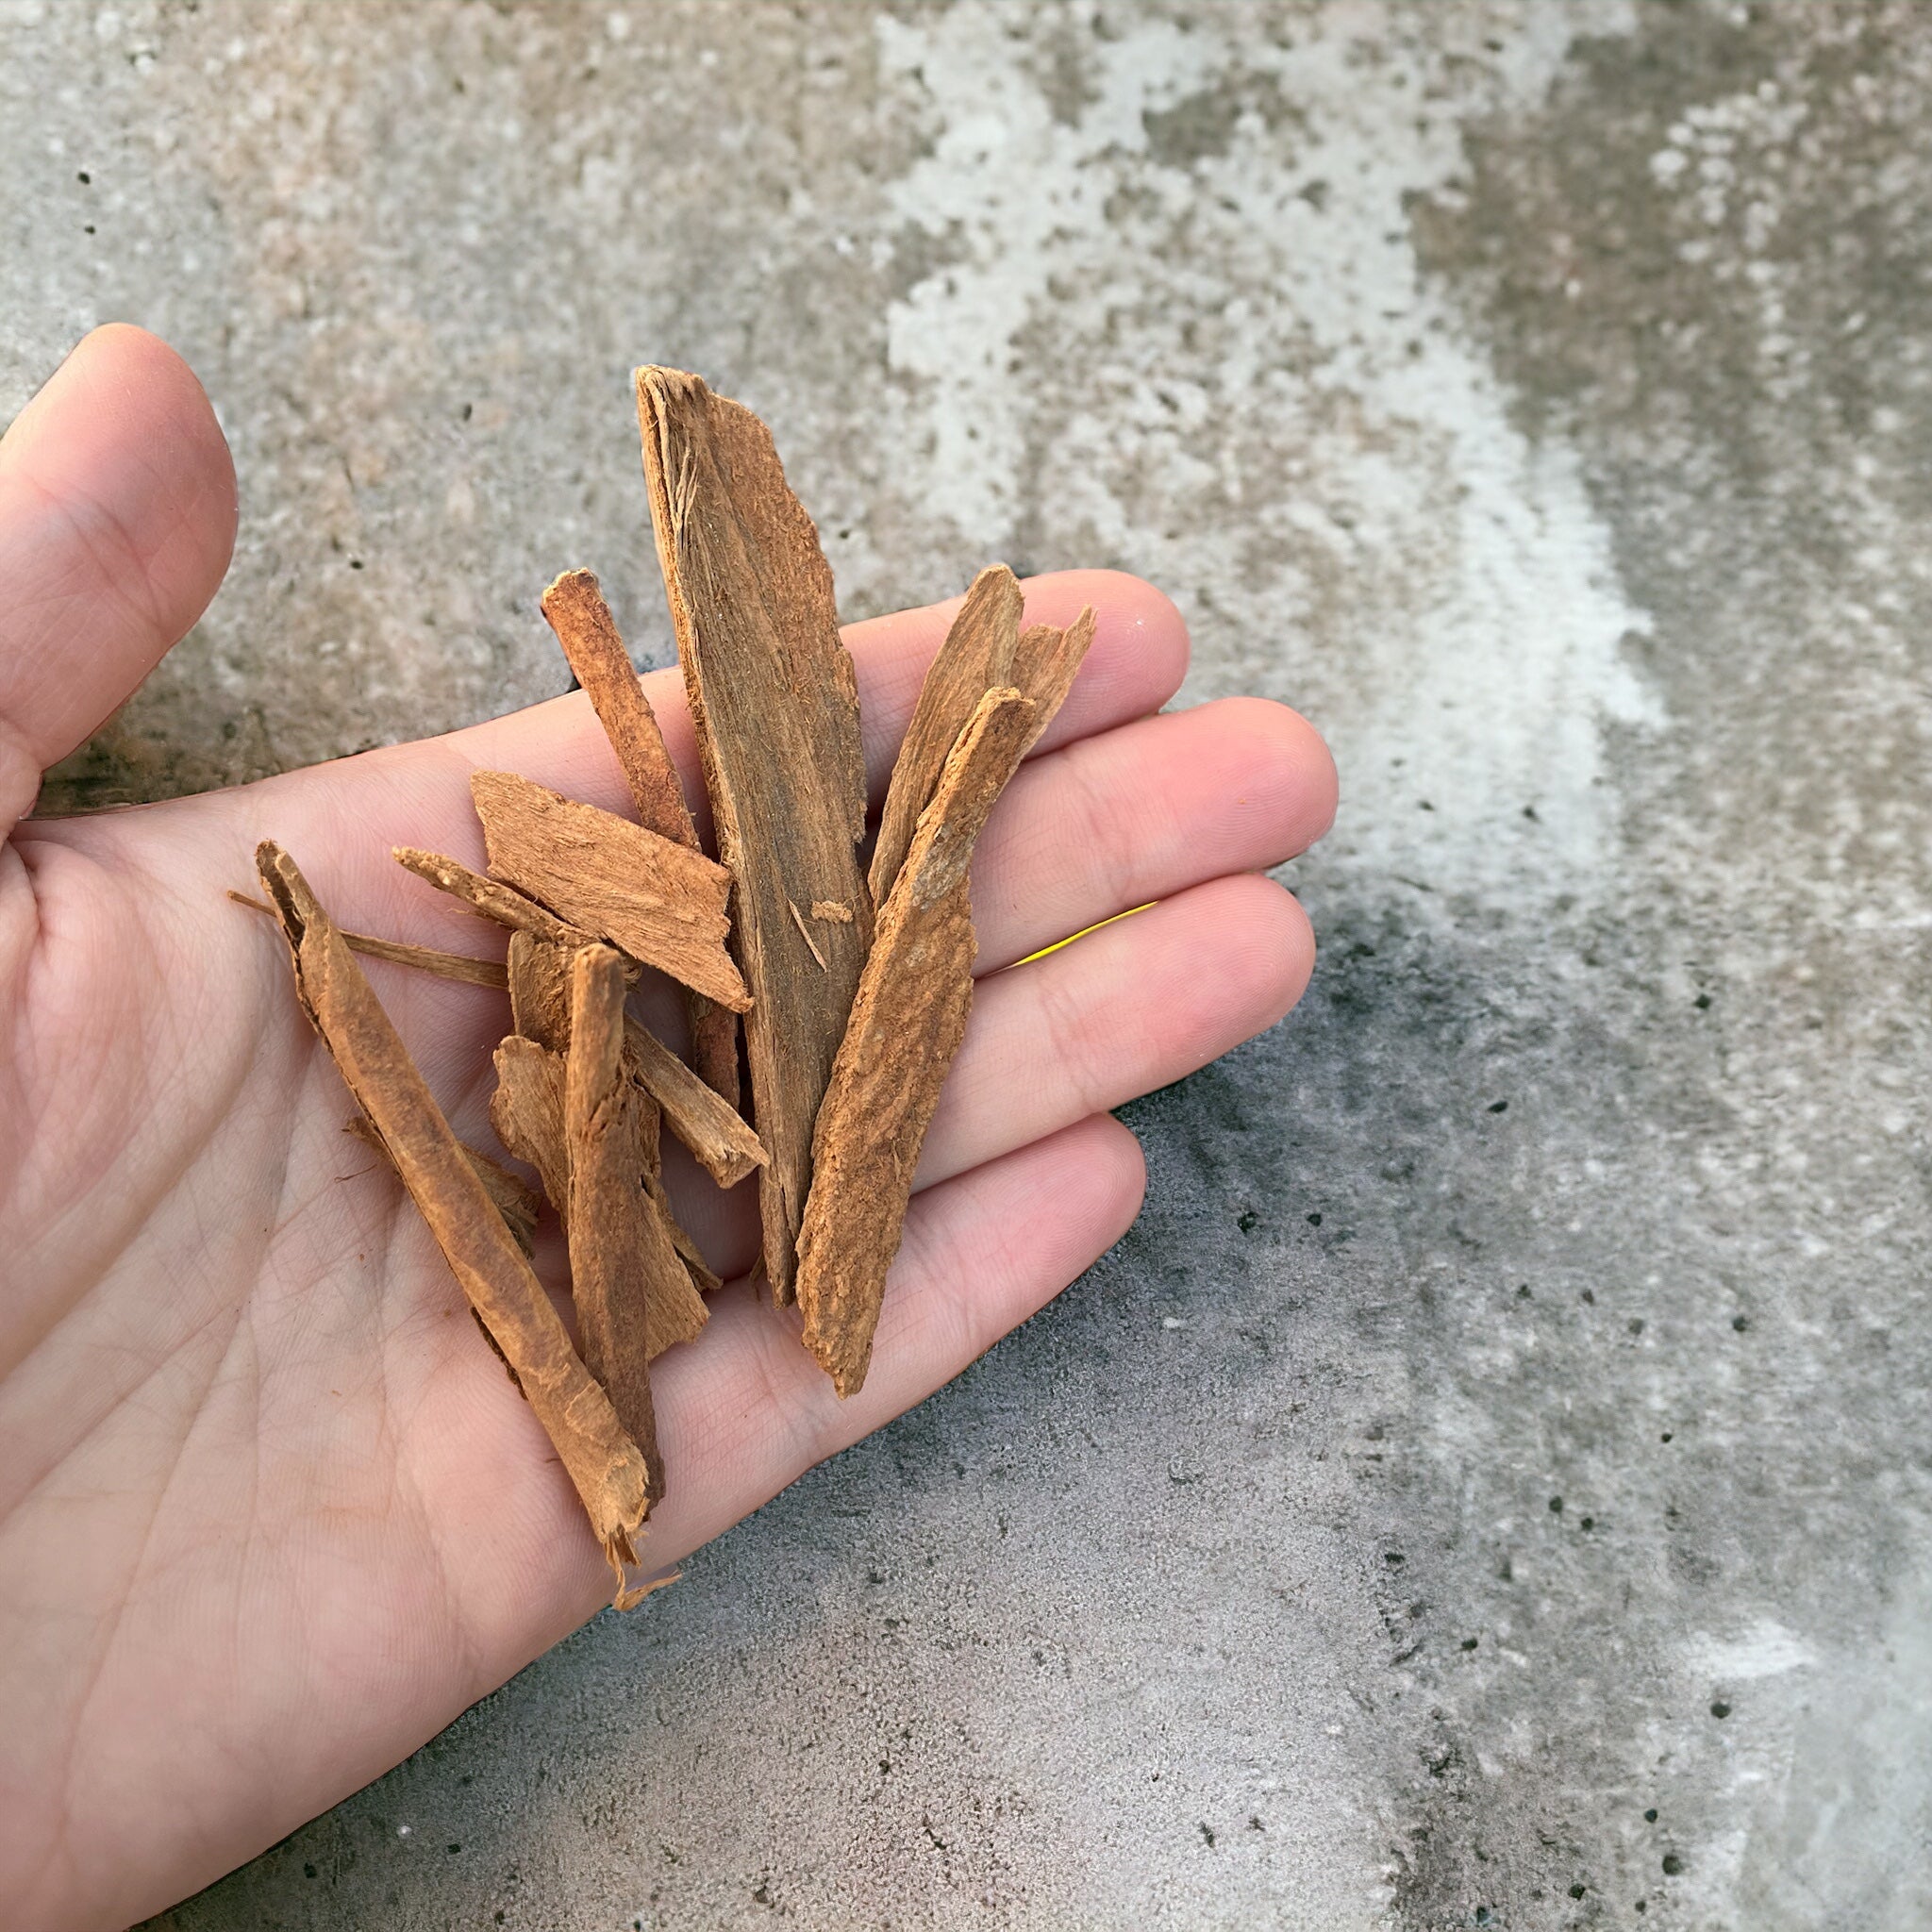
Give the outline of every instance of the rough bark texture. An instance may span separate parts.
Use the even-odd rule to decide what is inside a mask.
[[[593,573],[581,569],[560,575],[544,592],[541,606],[581,687],[585,691],[625,774],[641,824],[665,838],[699,850],[699,839],[676,772],[652,708]],[[736,1014],[687,988],[692,1064],[701,1077],[735,1109],[740,1100]]]
[[[884,908],[816,1127],[813,1186],[799,1243],[798,1294],[806,1341],[844,1397],[859,1390],[866,1374],[889,1268],[897,1251],[923,1141],[971,1011],[974,948],[968,878],[973,844],[1036,729],[1036,707],[1010,687],[985,692],[949,757]]]
[[[758,1129],[771,1158],[759,1180],[764,1265],[775,1300],[789,1301],[795,1274],[795,1244],[810,1180],[812,1128],[872,937],[872,902],[856,856],[866,807],[855,672],[839,634],[831,577],[811,522],[788,487],[769,432],[755,416],[680,371],[639,370],[637,394],[653,523],[723,860],[738,882],[735,946],[755,1003],[745,1025]],[[827,920],[820,942],[823,969],[792,922],[790,908],[818,901],[850,908],[851,923]]]
[[[463,1290],[500,1349],[568,1473],[624,1591],[624,1567],[636,1561],[634,1542],[651,1506],[645,1456],[571,1345],[567,1332],[350,952],[288,855],[266,841],[257,851],[258,868],[290,945],[299,1000],[361,1108],[380,1137]]]
[[[521,892],[479,874],[445,856],[408,846],[392,847],[392,856],[407,870],[443,891],[463,901],[473,911],[514,931],[525,931],[566,946],[578,947],[592,942],[596,936],[571,924]]]
[[[728,1190],[767,1160],[767,1153],[758,1136],[724,1100],[643,1026],[632,1019],[626,1025],[626,1048],[637,1079],[661,1108],[664,1123],[676,1134],[713,1180]]]
[[[648,1206],[634,1166],[634,1141],[627,1115],[631,1099],[620,1067],[625,993],[621,961],[612,948],[596,947],[580,950],[573,961],[572,1035],[566,1065],[565,1141],[569,1161],[569,1209],[566,1219],[574,1297],[585,1362],[604,1387],[618,1415],[645,1454],[654,1501],[664,1492],[649,1377],[648,1307],[657,1284],[649,1278],[641,1230]],[[665,1234],[661,1244],[679,1281],[689,1291],[689,1281]]]
[[[544,1194],[560,1217],[567,1218],[569,1196],[569,1162],[565,1138],[565,1063],[563,1056],[518,1034],[502,1041],[493,1056],[498,1083],[490,1107],[491,1125],[509,1153],[538,1171]]]
[[[1092,607],[1084,607],[1072,625],[1060,628],[1049,625],[1029,626],[1020,637],[1013,657],[1010,683],[1036,705],[1033,736],[1028,741],[1028,750],[1053,719],[1070,691],[1094,636],[1096,621]]]
[[[491,876],[544,905],[560,918],[736,1011],[750,1005],[743,981],[725,946],[732,875],[706,856],[596,808],[574,801],[509,773],[480,771],[471,774],[473,799],[483,826]]]
[[[930,799],[949,752],[987,690],[1017,683],[1012,675],[1024,602],[1018,580],[1003,563],[982,570],[974,579],[929,670],[892,770],[868,878],[875,906],[883,906],[909,848],[919,816]]]

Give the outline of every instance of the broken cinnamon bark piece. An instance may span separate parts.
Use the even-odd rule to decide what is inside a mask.
[[[625,992],[620,962],[611,949],[597,947],[577,953],[572,965],[572,1025],[566,1081],[566,1141],[570,1164],[568,1232],[575,1298],[587,1362],[604,1383],[621,1417],[632,1419],[639,1441],[651,1414],[647,1364],[661,1350],[698,1333],[708,1314],[672,1240],[670,1228],[635,1168],[633,1126],[627,1116],[639,1096],[622,1073]],[[661,1495],[661,1471],[653,1441],[647,1450],[654,1471],[654,1495]]]
[[[565,1058],[517,1034],[501,1041],[493,1057],[498,1084],[490,1105],[491,1125],[508,1151],[538,1171],[545,1197],[561,1217],[567,1215],[569,1193],[569,1160],[565,1134]]]
[[[340,929],[341,938],[353,952],[406,965],[452,981],[480,985],[501,990],[508,986],[508,973],[504,963]],[[231,889],[226,894],[233,902],[272,918],[277,917],[274,908],[267,903]]]
[[[508,773],[480,771],[472,774],[471,791],[483,826],[491,876],[547,907],[558,917],[736,1011],[751,1005],[743,981],[725,948],[732,874],[705,856],[624,820]]]
[[[559,575],[543,593],[541,607],[580,686],[586,692],[626,776],[640,822],[646,829],[696,850],[700,843],[679,778],[653,710],[593,573],[580,568]],[[693,1065],[699,1075],[735,1109],[739,1097],[736,1014],[687,988]]]
[[[635,377],[652,519],[722,858],[737,882],[735,948],[754,1002],[745,1025],[756,1120],[770,1158],[759,1178],[764,1266],[776,1301],[791,1300],[796,1242],[810,1182],[812,1129],[872,937],[872,903],[856,856],[866,807],[855,669],[839,633],[831,576],[810,520],[788,486],[769,432],[754,414],[681,371],[645,367]],[[818,940],[819,961],[791,918],[791,908],[821,902],[850,908],[852,923],[827,922]]]
[[[898,1249],[918,1158],[947,1072],[963,1036],[972,1003],[974,947],[969,873],[974,842],[1032,738],[1038,708],[1011,687],[985,692],[950,754],[886,904],[815,1130],[813,1186],[799,1242],[798,1295],[806,1341],[844,1398],[858,1391],[865,1379],[889,1268]]]
[[[465,1293],[493,1338],[570,1476],[618,1578],[620,1603],[634,1601],[623,1581],[651,1502],[645,1457],[570,1343],[568,1334],[353,957],[289,855],[268,841],[257,850],[258,869],[290,947],[298,998],[358,1103],[380,1137]]]
[[[565,1141],[569,1161],[569,1207],[566,1219],[575,1305],[586,1364],[608,1394],[619,1418],[645,1453],[654,1502],[664,1492],[648,1372],[647,1307],[654,1287],[643,1272],[636,1232],[644,1197],[634,1169],[628,1091],[620,1068],[625,992],[621,961],[613,949],[600,946],[581,950],[573,960],[571,1044],[566,1064]],[[672,1259],[681,1278],[684,1273],[673,1251]]]
[[[558,1055],[568,1051],[571,1015],[571,975],[574,952],[526,934],[516,934],[510,941],[508,967],[514,1031]],[[625,1076],[637,1087],[631,1117],[636,1136],[636,1159],[639,1172],[656,1176],[661,1165],[659,1105],[641,1078],[634,1035],[642,1030],[626,1017],[622,1060]]]
[[[658,1104],[665,1123],[721,1188],[731,1189],[767,1160],[767,1152],[758,1136],[722,1098],[641,1024],[631,1019],[626,1024],[626,1041],[637,1079]]]
[[[891,773],[868,879],[875,905],[883,906],[909,848],[920,813],[930,799],[949,752],[986,691],[1017,683],[1011,675],[1024,603],[1019,582],[1004,564],[983,569],[974,579],[928,670]]]
[[[1096,627],[1095,613],[1091,606],[1083,608],[1073,623],[1063,628],[1047,625],[1030,626],[1020,638],[1013,656],[1010,683],[1037,706],[1030,749],[1057,713],[1068,694],[1093,639]]]
[[[463,1153],[525,1257],[532,1256],[540,1198],[525,1182],[484,1151],[459,1141]],[[387,1146],[366,1115],[358,1113],[345,1124],[344,1130],[369,1147],[394,1172],[394,1162]]]
[[[392,847],[392,857],[407,870],[468,905],[473,911],[514,931],[523,931],[567,947],[579,947],[592,942],[597,936],[567,923],[542,906],[507,885],[484,876],[446,856],[410,847]]]

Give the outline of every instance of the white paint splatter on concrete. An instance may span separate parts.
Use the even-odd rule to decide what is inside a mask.
[[[1541,95],[1574,34],[1622,25],[1622,9],[1537,9],[1500,60],[1455,63],[1380,8],[1328,10],[1274,36],[1143,19],[1100,42],[1074,110],[1043,82],[1044,51],[1004,30],[999,11],[970,5],[879,24],[881,60],[895,85],[914,78],[931,102],[932,149],[888,192],[895,212],[942,256],[891,311],[888,358],[900,382],[899,487],[951,536],[989,556],[1019,546],[1030,563],[1106,557],[1162,582],[1239,668],[1217,688],[1269,691],[1335,724],[1346,804],[1331,858],[1504,901],[1554,896],[1602,862],[1609,823],[1600,743],[1604,723],[1655,724],[1658,704],[1624,658],[1624,641],[1648,625],[1617,585],[1607,535],[1562,441],[1529,441],[1510,422],[1510,398],[1458,315],[1422,276],[1409,229],[1409,197],[1454,192],[1469,117]]]

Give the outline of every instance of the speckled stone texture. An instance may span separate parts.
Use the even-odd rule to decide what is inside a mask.
[[[765,413],[824,533],[849,616],[956,592],[980,561],[1132,568],[1174,594],[1197,640],[1187,699],[1254,691],[1291,701],[1331,734],[1345,789],[1335,838],[1291,872],[1325,944],[1306,1007],[1266,1039],[1128,1110],[1152,1167],[1147,1211],[1115,1254],[958,1384],[698,1557],[676,1590],[582,1632],[381,1782],[158,1924],[195,1932],[248,1927],[1072,1926],[1917,1928],[1932,1923],[1932,1347],[1925,1335],[1932,831],[1927,785],[1932,400],[1932,17],[1915,7],[1333,6],[54,6],[0,2],[0,418],[95,320],[142,321],[194,360],[238,452],[244,517],[234,576],[200,629],[49,793],[76,805],[217,784],[487,715],[563,688],[535,596],[559,567],[597,568],[641,658],[668,655],[624,377],[640,359],[689,365]]]

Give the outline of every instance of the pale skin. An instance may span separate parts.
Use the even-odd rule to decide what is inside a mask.
[[[580,694],[457,733],[197,798],[60,823],[28,818],[42,771],[84,740],[201,613],[225,571],[238,517],[230,457],[193,375],[154,337],[117,326],[89,336],[0,441],[0,1890],[17,1928],[118,1927],[179,1899],[378,1774],[607,1603],[611,1579],[555,1455],[467,1316],[459,1291],[395,1181],[341,1131],[352,1104],[297,1008],[274,928],[222,896],[251,882],[256,841],[279,839],[344,925],[500,958],[501,938],[392,865],[392,843],[424,844],[481,864],[467,773],[502,767],[615,810],[626,808],[621,774]],[[924,1398],[1056,1294],[1127,1229],[1145,1187],[1139,1146],[1108,1109],[1191,1072],[1285,1015],[1307,983],[1314,943],[1297,903],[1262,874],[1322,836],[1335,808],[1334,769],[1315,731],[1283,707],[1237,699],[1157,717],[1184,674],[1188,639],[1173,605],[1134,577],[1083,571],[1029,582],[1026,621],[1064,623],[1093,603],[1098,637],[1068,704],[996,810],[973,868],[981,977],[970,1030],[935,1119],[864,1391],[843,1405],[798,1342],[796,1320],[727,1287],[701,1338],[660,1357],[654,1376],[670,1492],[648,1526],[646,1565],[670,1568],[813,1465]],[[495,1150],[487,1123],[491,1049],[509,1024],[503,995],[374,963],[370,974],[460,1135]],[[852,625],[874,804],[953,605]],[[725,1196],[674,1149],[666,1184],[727,1279],[752,1263],[755,1182]],[[673,672],[647,682],[690,796],[703,798],[680,681]],[[1150,899],[1156,908],[1007,973],[1040,946]]]

